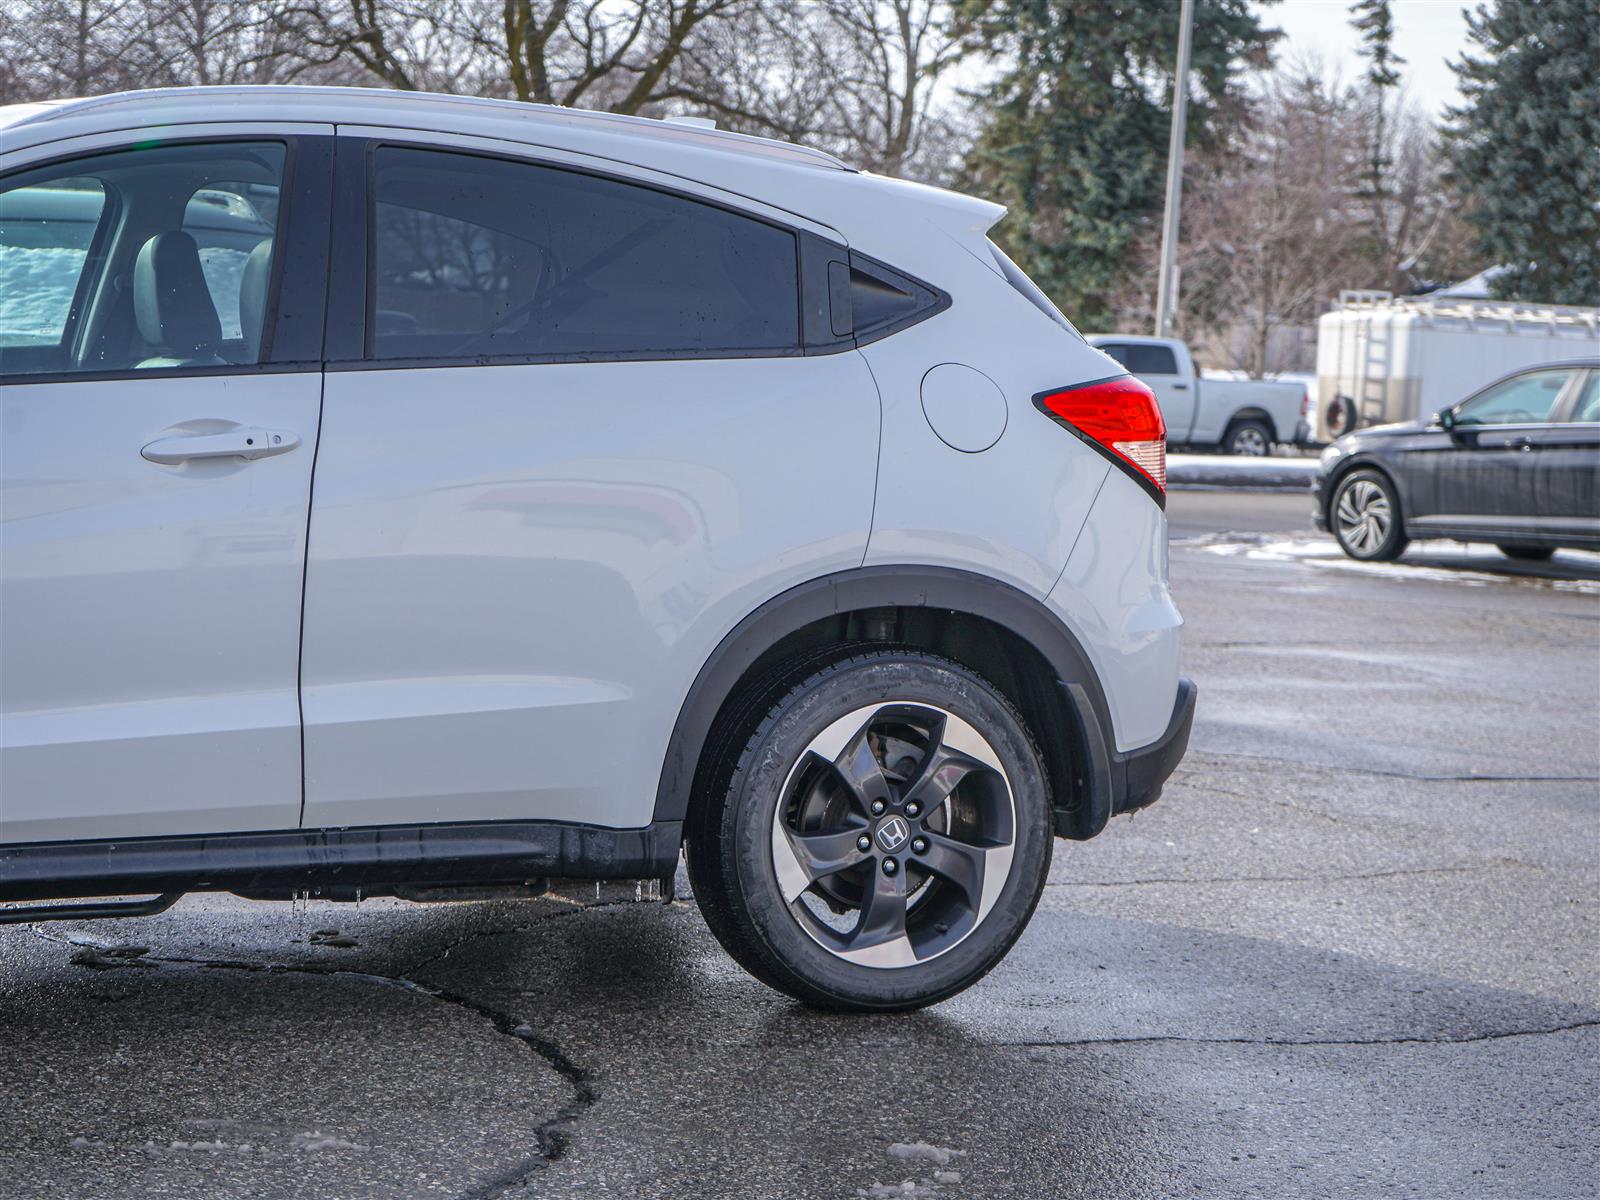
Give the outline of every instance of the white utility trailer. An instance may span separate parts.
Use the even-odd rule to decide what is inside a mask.
[[[1319,439],[1328,440],[1349,430],[1328,419],[1340,406],[1353,411],[1356,427],[1426,418],[1499,377],[1527,365],[1600,354],[1600,309],[1480,299],[1401,297],[1378,291],[1345,291],[1338,307],[1318,318],[1316,411]]]

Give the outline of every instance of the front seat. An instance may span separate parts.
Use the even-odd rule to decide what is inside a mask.
[[[184,231],[170,231],[152,236],[141,248],[135,260],[132,285],[134,314],[141,339],[158,354],[137,364],[139,368],[221,365],[224,361],[216,354],[221,341],[220,323],[207,286],[194,239]]]

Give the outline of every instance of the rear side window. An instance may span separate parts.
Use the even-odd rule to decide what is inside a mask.
[[[1174,351],[1169,346],[1135,343],[1106,343],[1099,346],[1101,350],[1123,365],[1135,376],[1158,375],[1176,375],[1180,374]]]
[[[480,356],[555,357],[789,353],[801,345],[796,235],[786,230],[697,201],[578,172],[458,153],[383,146],[376,153],[372,223],[373,278],[368,327],[369,358],[416,359]]]
[[[1591,370],[1577,400],[1571,420],[1581,422],[1600,422],[1600,370]]]

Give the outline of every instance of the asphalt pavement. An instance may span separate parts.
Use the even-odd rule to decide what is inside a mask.
[[[394,901],[296,907],[197,895],[152,919],[0,928],[0,1197],[1019,1197],[1288,1196],[1591,1197],[1600,1174],[1600,992],[1596,905],[1600,807],[1600,557],[1563,554],[1545,573],[1506,572],[1491,552],[1421,547],[1397,565],[1348,564],[1308,530],[1304,495],[1204,491],[1170,497],[1173,584],[1187,619],[1186,669],[1202,687],[1192,749],[1159,804],[1084,844],[1059,843],[1044,902],[1010,957],[974,989],[923,1014],[865,1019],[810,1013],[741,974],[714,944],[690,901],[652,902],[591,886],[537,901],[421,906]]]

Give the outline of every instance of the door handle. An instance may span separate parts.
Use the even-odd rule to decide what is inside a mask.
[[[151,462],[164,465],[176,465],[192,460],[239,458],[249,461],[287,452],[300,445],[300,436],[289,431],[250,427],[240,427],[220,433],[172,436],[151,442],[142,448],[141,456]]]
[[[1188,384],[1184,383],[1175,383],[1171,385],[1174,390],[1188,390]]]

